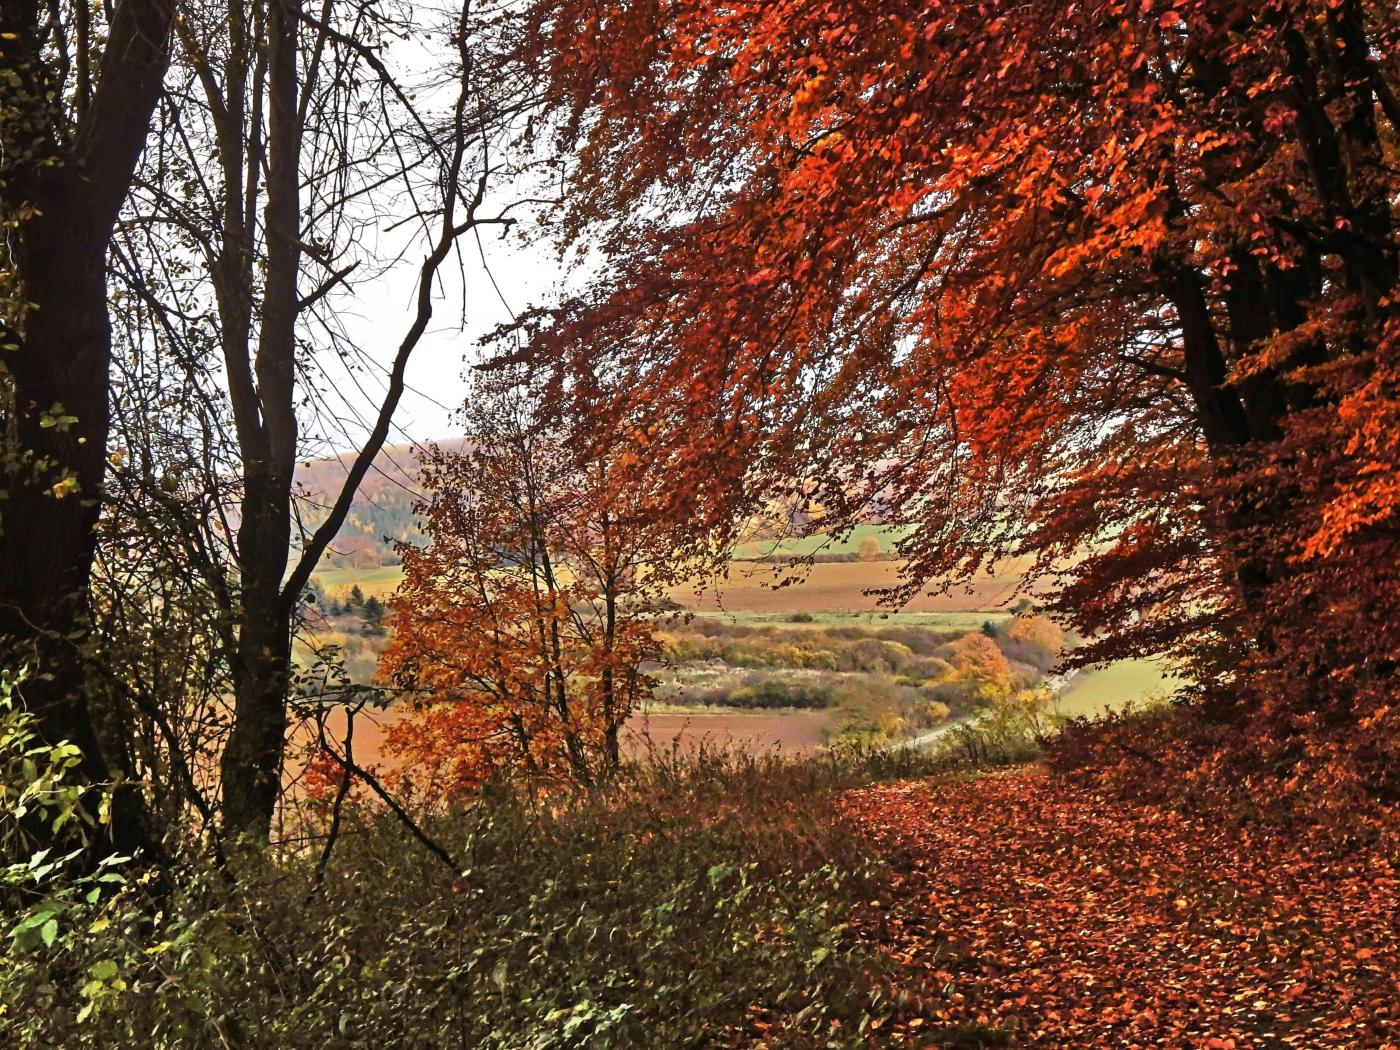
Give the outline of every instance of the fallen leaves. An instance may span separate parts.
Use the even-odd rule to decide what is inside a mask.
[[[1012,1045],[1049,1047],[1400,1048],[1400,873],[1392,843],[1340,854],[1276,831],[1253,833],[1151,806],[1115,800],[1033,771],[977,779],[877,786],[847,795],[843,811],[892,866],[884,907],[861,916],[862,934],[890,963],[894,987],[906,995],[923,1029],[904,1018],[897,1041],[939,1047],[939,1033],[967,1027],[1012,1038]]]

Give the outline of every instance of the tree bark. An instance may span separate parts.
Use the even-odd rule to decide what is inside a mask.
[[[70,741],[82,749],[82,774],[89,783],[103,783],[128,773],[121,748],[103,744],[83,646],[88,628],[87,605],[109,427],[108,393],[112,338],[107,310],[106,259],[111,234],[147,136],[168,63],[173,4],[168,0],[125,0],[112,9],[106,43],[95,87],[83,80],[81,120],[72,128],[60,108],[43,100],[49,77],[38,44],[42,16],[36,4],[5,0],[0,3],[0,35],[7,66],[28,80],[27,119],[5,125],[6,137],[22,128],[31,141],[5,143],[7,154],[33,157],[28,165],[6,173],[2,202],[9,213],[34,210],[15,227],[6,245],[19,292],[28,305],[22,317],[4,318],[8,348],[0,365],[4,389],[4,440],[0,508],[0,638],[8,645],[7,660],[28,659],[31,674],[22,691],[46,742]],[[110,835],[113,847],[124,852],[152,844],[139,792],[129,789],[116,792]]]
[[[242,615],[236,659],[234,724],[220,763],[225,829],[258,842],[267,842],[278,795],[288,719],[292,621],[299,595],[282,590],[291,545],[291,495],[298,437],[295,403],[296,324],[299,310],[301,118],[299,112],[298,32],[301,5],[295,0],[274,0],[268,11],[268,167],[264,219],[267,255],[261,323],[253,368],[257,395],[234,405],[244,468],[243,516],[238,539]],[[246,372],[247,335],[232,356]]]

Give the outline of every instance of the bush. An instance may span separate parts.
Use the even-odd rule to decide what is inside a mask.
[[[897,642],[874,638],[862,640],[852,647],[851,654],[853,669],[870,672],[881,672],[896,673],[910,663],[914,655],[909,647]]]
[[[834,703],[835,692],[832,686],[821,683],[785,681],[776,679],[768,679],[729,694],[728,703],[734,707],[763,709],[784,708],[826,709]]]
[[[895,1007],[880,991],[881,967],[844,926],[856,903],[871,896],[877,875],[857,841],[831,817],[833,794],[877,772],[907,775],[923,766],[921,755],[828,755],[797,762],[705,752],[691,761],[630,770],[609,787],[531,801],[500,790],[469,809],[423,819],[427,832],[462,865],[454,872],[417,845],[398,823],[365,811],[342,836],[318,886],[314,851],[249,858],[232,886],[205,862],[189,857],[158,905],[119,878],[90,901],[85,886],[49,887],[48,898],[74,901],[52,934],[12,935],[0,958],[0,1026],[7,1028],[6,1046],[162,1050],[230,1045],[245,1048],[605,1048],[753,1045],[760,1037],[769,1046],[865,1047],[871,1018]]]

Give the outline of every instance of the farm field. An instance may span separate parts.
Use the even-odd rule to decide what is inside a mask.
[[[882,609],[877,598],[865,592],[898,584],[900,563],[893,561],[816,563],[803,571],[803,581],[786,587],[773,586],[792,571],[789,566],[752,563],[734,563],[729,579],[700,585],[689,583],[669,589],[669,598],[686,608],[697,612],[741,614],[840,613],[863,612],[879,615]],[[1010,573],[977,580],[967,589],[959,588],[946,595],[918,595],[899,610],[903,613],[936,613],[998,610],[1016,599],[1019,576]]]
[[[722,614],[777,614],[804,612],[833,614],[871,613],[878,617],[885,611],[869,590],[894,586],[899,580],[899,563],[894,561],[817,563],[804,570],[802,582],[781,588],[773,586],[790,572],[790,567],[749,562],[734,562],[729,579],[708,583],[690,582],[670,588],[667,596],[685,608],[698,612]],[[996,611],[1015,599],[1018,577],[1012,572],[977,580],[969,589],[956,589],[946,595],[919,595],[901,608],[900,614]],[[334,568],[317,572],[312,580],[327,594],[342,594],[357,584],[366,596],[388,597],[404,576],[399,565],[367,568]]]
[[[856,626],[869,628],[890,627],[921,627],[948,631],[977,629],[987,622],[997,624],[1009,619],[1011,615],[1007,610],[951,610],[943,612],[888,612],[882,611],[848,612],[734,612],[709,609],[691,613],[696,621],[709,619],[750,627],[777,627],[786,630],[819,629],[836,626]]]
[[[403,579],[403,572],[401,566],[377,566],[369,568],[336,568],[319,571],[313,575],[313,582],[324,592],[337,595],[348,591],[357,584],[366,596],[373,596],[383,599],[389,596]]]
[[[720,710],[685,712],[638,713],[629,719],[623,740],[628,756],[643,758],[652,747],[663,754],[675,747],[684,752],[694,751],[702,745],[723,747],[732,746],[747,750],[763,751],[777,748],[785,752],[808,751],[825,745],[831,725],[829,712],[800,710],[755,712]]]
[[[673,588],[670,596],[689,613],[663,629],[668,637],[689,636],[689,652],[680,653],[681,663],[661,673],[664,687],[648,720],[639,716],[631,726],[629,754],[645,752],[644,735],[649,730],[653,747],[669,748],[678,738],[686,749],[704,741],[759,750],[775,747],[798,751],[867,731],[886,738],[928,729],[927,715],[909,719],[918,708],[917,683],[898,668],[854,666],[824,674],[821,661],[810,665],[776,650],[796,646],[800,650],[877,644],[875,639],[898,640],[900,631],[955,636],[1001,629],[1013,619],[1008,607],[1019,582],[1013,574],[985,578],[968,591],[918,598],[896,613],[884,610],[864,591],[896,582],[899,565],[891,561],[815,563],[801,583],[779,589],[771,586],[785,567],[735,562],[731,579],[698,591],[692,586]],[[1151,661],[1129,661],[1076,674],[1055,708],[1066,716],[1091,715],[1168,693],[1180,683]],[[345,595],[356,584],[364,594],[387,598],[402,575],[397,566],[368,569],[340,568],[321,573],[316,581],[324,593]],[[381,639],[346,638],[346,662],[356,680],[368,681]],[[373,760],[382,750],[382,724],[398,715],[382,712],[364,716],[357,724],[357,751]],[[741,694],[801,687],[834,693],[834,698],[815,702],[799,698],[791,707],[775,697],[757,703]],[[704,639],[719,634],[729,639],[712,652]],[[902,708],[903,721],[891,719],[892,706]],[[343,733],[343,714],[332,730]]]
[[[1117,709],[1127,704],[1167,695],[1183,684],[1182,680],[1174,676],[1158,660],[1124,660],[1104,667],[1081,672],[1068,686],[1056,706],[1057,712],[1067,716],[1093,716],[1103,714],[1106,708]]]
[[[758,712],[702,709],[689,711],[639,712],[629,719],[622,738],[628,758],[644,758],[650,749],[665,753],[675,747],[686,753],[702,745],[764,751],[777,748],[785,752],[810,751],[825,744],[832,721],[827,711],[786,710]],[[357,714],[352,747],[356,763],[391,768],[398,764],[384,752],[386,730],[402,719],[409,708],[396,706]],[[296,780],[302,768],[298,751],[313,735],[309,727],[292,740],[285,778],[289,784]],[[327,734],[337,742],[343,740],[346,727],[346,709],[337,706],[327,717]]]
[[[754,540],[739,544],[732,550],[735,560],[756,560],[772,556],[804,557],[816,554],[839,555],[856,555],[861,552],[863,542],[872,537],[884,551],[890,551],[898,540],[909,531],[908,527],[892,527],[874,524],[856,526],[849,535],[838,540],[828,535],[821,535],[779,540]]]
[[[906,669],[858,666],[828,673],[776,651],[785,648],[838,650],[900,638],[899,631],[953,636],[999,630],[1009,623],[1019,580],[1011,571],[944,595],[921,595],[895,613],[884,609],[865,591],[895,584],[900,564],[892,561],[820,562],[809,567],[802,582],[778,589],[773,586],[788,567],[745,562],[734,562],[730,578],[705,587],[678,586],[669,595],[688,614],[663,629],[668,637],[687,636],[690,643],[679,664],[662,672],[664,686],[648,716],[635,716],[626,735],[628,754],[642,758],[649,747],[693,749],[703,742],[758,751],[777,747],[790,752],[818,748],[833,739],[891,739],[923,731],[933,724],[920,711],[920,694]],[[1151,661],[1128,661],[1076,674],[1054,709],[1065,716],[1091,715],[1168,693],[1180,683]],[[330,569],[315,578],[323,594],[344,596],[357,584],[365,595],[386,599],[403,576],[399,567]],[[383,726],[401,716],[392,710],[362,715],[356,729],[356,752],[367,761],[382,761]],[[356,680],[368,681],[381,640],[347,637],[346,662]],[[792,706],[772,697],[757,704],[742,694],[795,688],[833,694],[826,701],[797,698]],[[704,639],[719,634],[729,641],[710,652]],[[332,732],[343,735],[343,712],[333,721]]]
[[[792,754],[825,746],[835,725],[832,711],[787,709],[752,711],[715,708],[670,709],[639,712],[629,720],[623,743],[630,758],[643,758],[651,747],[665,753],[675,746],[689,752],[701,745],[731,746],[758,751],[778,749]],[[1055,705],[1056,713],[1067,716],[1091,716],[1168,693],[1182,683],[1154,660],[1132,660],[1079,673]],[[386,764],[383,748],[386,728],[400,720],[407,709],[394,707],[361,713],[356,720],[354,745],[357,762]],[[983,620],[965,625],[956,621],[956,614],[902,614],[877,623],[971,629]],[[337,707],[327,719],[327,731],[338,741],[345,735],[345,709]],[[815,624],[846,622],[846,617],[828,613]],[[288,768],[288,780],[295,779],[300,767],[296,764]],[[783,622],[754,616],[751,623]],[[782,623],[786,627],[810,626]]]

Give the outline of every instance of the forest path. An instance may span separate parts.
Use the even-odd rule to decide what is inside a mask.
[[[935,1047],[1400,1047],[1400,864],[1380,847],[1339,857],[1308,845],[1189,819],[1177,813],[1102,797],[1031,769],[1019,769],[970,780],[947,779],[869,787],[847,795],[842,808],[891,868],[890,885],[860,920],[862,935],[891,962],[895,986],[916,997],[915,1011],[885,1033],[891,1043]]]

